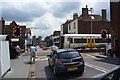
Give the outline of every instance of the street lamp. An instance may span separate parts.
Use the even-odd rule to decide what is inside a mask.
[[[92,25],[93,27],[92,23],[92,19],[94,19],[94,17],[92,17],[92,13],[94,9],[92,8],[91,7],[89,11],[91,12],[91,18],[90,16],[91,24],[91,35],[92,33]]]

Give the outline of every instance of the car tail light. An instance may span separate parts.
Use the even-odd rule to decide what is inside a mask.
[[[63,63],[59,61],[57,62],[55,63],[57,64],[61,64]]]
[[[85,59],[80,59],[80,62],[83,62],[84,60]]]
[[[76,50],[78,49],[74,49],[72,50]]]

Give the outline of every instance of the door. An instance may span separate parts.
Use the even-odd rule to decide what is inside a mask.
[[[89,39],[87,39],[87,47],[94,47],[95,45],[95,39],[91,38]]]

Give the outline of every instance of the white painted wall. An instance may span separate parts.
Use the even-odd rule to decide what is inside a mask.
[[[76,19],[72,21],[68,24],[68,33],[77,34],[78,32],[78,19]],[[70,27],[70,28],[69,29],[69,27]]]
[[[1,36],[0,34],[0,77],[4,75],[10,68],[10,60],[9,47],[9,42],[5,40],[5,37],[7,36]]]
[[[60,34],[62,37],[63,33],[63,23],[61,26],[61,30]]]

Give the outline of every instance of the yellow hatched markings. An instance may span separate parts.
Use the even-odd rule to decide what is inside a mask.
[[[47,60],[49,58],[46,56],[37,56],[36,60],[35,58],[36,61],[41,60]]]
[[[96,58],[96,57],[89,54],[84,54],[86,53],[82,54],[85,55],[89,57]]]

